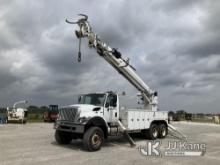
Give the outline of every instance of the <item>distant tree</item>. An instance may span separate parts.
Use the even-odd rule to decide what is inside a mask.
[[[176,111],[176,117],[178,121],[181,120],[185,120],[186,118],[186,114],[187,114],[185,110],[180,110]]]
[[[188,120],[192,120],[192,113],[186,113],[185,115],[185,119]]]
[[[186,111],[184,110],[177,110],[176,113],[179,114],[186,114]]]
[[[31,106],[27,106],[29,107],[27,108],[29,113],[38,113],[39,109],[39,107],[34,105],[29,105]]]
[[[171,111],[169,111],[168,114],[168,116],[174,116],[175,114],[175,112]]]
[[[29,113],[36,114],[40,114],[44,113],[44,112],[49,110],[50,109],[46,106],[40,106],[40,107],[33,105],[31,105],[27,108]]]
[[[0,113],[5,113],[6,112],[6,108],[2,107],[0,107]]]
[[[43,113],[44,113],[44,112],[49,110],[49,107],[47,106],[41,106],[40,108],[40,112]]]

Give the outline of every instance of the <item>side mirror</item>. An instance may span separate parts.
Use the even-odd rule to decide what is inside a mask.
[[[106,102],[105,107],[109,107],[110,105],[111,104],[107,103]]]
[[[79,96],[78,99],[78,103],[82,102],[81,101],[82,96]]]

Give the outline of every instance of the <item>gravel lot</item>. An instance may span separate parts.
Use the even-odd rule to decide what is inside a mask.
[[[203,164],[215,165],[220,164],[220,125],[209,124],[189,123],[184,122],[172,124],[175,126],[187,136],[189,142],[202,143],[207,143],[207,150],[204,156],[198,157],[148,157],[141,155],[139,150],[137,148],[130,148],[128,143],[121,137],[110,137],[100,151],[96,152],[87,152],[82,149],[82,142],[79,140],[74,141],[69,145],[57,145],[54,139],[53,123],[27,123],[26,125],[14,124],[0,125],[0,165],[65,165],[76,164],[91,165],[95,164],[106,165],[110,164],[114,165],[119,164],[130,165],[151,164],[188,164],[192,165]],[[175,141],[174,137],[168,136],[167,138],[162,140],[162,148],[167,146],[168,140]],[[144,140],[136,137],[135,139],[137,146],[145,145],[147,140]]]

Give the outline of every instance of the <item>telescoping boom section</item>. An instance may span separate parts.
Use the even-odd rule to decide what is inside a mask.
[[[129,59],[124,59],[121,54],[118,50],[109,46],[104,42],[100,39],[96,33],[94,33],[86,15],[80,14],[81,18],[77,21],[73,22],[66,20],[67,23],[73,24],[77,24],[80,28],[74,32],[79,40],[79,52],[78,61],[82,60],[81,59],[81,54],[80,49],[81,39],[83,38],[87,38],[88,40],[88,44],[90,48],[94,48],[96,49],[98,54],[102,57],[114,68],[133,85],[140,93],[143,100],[144,106],[145,109],[153,111],[156,111],[158,102],[157,99],[157,92],[154,91],[150,89],[148,85],[140,78],[136,72],[135,68],[130,65],[129,63]]]

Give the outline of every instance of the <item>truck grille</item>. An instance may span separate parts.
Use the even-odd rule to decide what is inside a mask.
[[[77,108],[64,108],[59,110],[60,120],[73,121],[75,121],[76,120],[78,115],[78,111]]]

